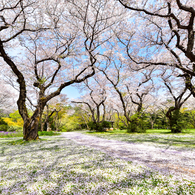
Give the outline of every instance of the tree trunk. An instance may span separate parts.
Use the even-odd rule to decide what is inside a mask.
[[[43,119],[43,115],[41,113],[40,118],[40,122],[41,128],[41,132],[44,131],[44,124]]]
[[[51,131],[50,125],[48,120],[46,123],[47,124],[47,128],[46,131]]]
[[[59,131],[60,124],[59,121],[59,117],[58,112],[59,114],[60,110],[57,111],[56,109],[56,114],[54,120],[55,118],[55,131]]]
[[[177,108],[171,107],[166,114],[167,118],[169,119],[169,123],[171,131],[171,133],[181,133],[183,128],[183,126],[181,122],[180,109],[181,108]]]
[[[29,118],[29,117],[24,120],[23,131],[23,139],[27,141],[36,140],[40,139],[39,138],[38,134],[38,130],[39,126],[40,118],[42,115],[44,108],[45,104],[42,102],[38,104],[37,108],[34,112],[33,116]]]
[[[155,128],[154,127],[154,123],[155,122],[151,121],[151,129]]]
[[[41,119],[38,117],[33,117],[24,122],[23,129],[23,139],[27,141],[36,140],[40,139],[39,138],[38,133],[39,120]]]

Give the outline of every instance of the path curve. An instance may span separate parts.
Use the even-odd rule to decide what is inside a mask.
[[[72,140],[78,144],[83,145],[90,147],[101,150],[103,152],[107,153],[111,156],[130,161],[132,161],[132,163],[141,164],[164,173],[169,174],[173,174],[181,178],[193,181],[195,181],[195,151],[185,150],[163,149],[155,146],[151,146],[144,144],[124,142],[115,140],[110,140],[101,138],[80,133],[76,132],[65,132],[60,135],[60,137],[64,137],[68,139]]]

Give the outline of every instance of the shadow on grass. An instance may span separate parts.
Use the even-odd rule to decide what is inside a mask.
[[[1,147],[0,162],[1,166],[0,189],[0,194],[18,194],[22,191],[22,194],[43,194],[47,195],[58,194],[114,194],[115,192],[124,193],[135,188],[135,194],[145,193],[149,189],[157,195],[163,188],[168,189],[170,180],[165,181],[143,167],[132,165],[130,163],[119,160],[93,149],[77,145],[73,141],[57,138],[55,140],[36,142],[30,142],[27,144],[19,143],[22,141],[20,140],[15,141],[20,144],[10,146],[10,144]],[[186,184],[180,183],[174,187],[177,188],[180,184],[185,189],[189,191],[194,189],[194,184],[190,187]],[[172,193],[175,193],[176,189],[172,189]]]

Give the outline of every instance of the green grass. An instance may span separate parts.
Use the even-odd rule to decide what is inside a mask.
[[[113,129],[115,130],[104,132],[88,131],[86,132],[89,134],[106,134],[104,135],[109,134],[129,134],[126,129],[122,130],[118,129]],[[157,133],[162,134],[171,134],[171,130],[169,129],[147,129],[145,134]],[[181,135],[184,134],[195,134],[195,129],[184,129],[183,132],[178,134],[178,135],[181,134]],[[135,134],[137,133],[133,133],[131,134]]]
[[[0,138],[4,138],[13,137],[22,137],[23,136],[23,132],[19,131],[20,132],[4,132],[0,131]]]
[[[166,134],[171,133],[171,130],[167,129],[150,129],[146,130],[146,132],[147,134],[154,133]]]
[[[195,129],[188,129],[178,134],[172,134],[170,130],[164,129],[150,129],[145,132],[147,133],[126,133],[126,130],[117,130],[106,132],[99,133],[95,132],[85,132],[88,134],[100,137],[102,138],[120,140],[118,141],[123,141],[131,143],[137,143],[150,144],[155,145],[159,147],[167,147],[186,148],[195,148]]]
[[[126,134],[126,131],[128,130],[124,130],[116,129],[115,130],[103,132],[89,131],[87,131],[87,134],[98,134],[96,135],[100,134],[98,135],[106,134],[104,135],[111,134]]]
[[[32,143],[37,143],[38,142],[45,141],[48,139],[43,139],[39,138],[39,140],[36,140],[26,141],[22,139],[7,139],[3,141],[2,140],[2,144],[3,144],[6,145],[4,144],[9,145],[24,145]]]
[[[154,133],[167,134],[171,134],[171,130],[167,129],[149,129],[145,131],[147,132],[145,133]],[[187,134],[195,134],[195,129],[185,129],[182,131],[183,132],[175,135],[179,135],[182,134],[180,135]]]
[[[59,132],[51,131],[41,131],[43,132],[39,131],[38,134],[40,136],[51,136],[60,135],[60,133]]]
[[[89,131],[86,132],[89,134],[103,135],[116,134],[121,134],[119,135],[124,134],[129,134],[126,129],[122,130],[118,129],[115,129],[115,130],[103,132]],[[171,130],[167,129],[149,129],[145,131],[147,132],[143,134],[146,134],[155,133],[166,134],[171,133]],[[134,134],[141,134],[139,133],[131,133]],[[195,131],[194,132],[195,134]]]
[[[14,137],[23,137],[23,132],[22,131],[16,132],[4,132],[0,131],[0,138],[6,138],[11,137],[9,138]],[[60,135],[60,133],[59,132],[51,131],[47,132],[47,131],[40,132],[39,130],[38,135],[41,136],[51,136]]]

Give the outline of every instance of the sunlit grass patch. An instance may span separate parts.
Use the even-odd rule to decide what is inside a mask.
[[[126,134],[127,132],[127,130],[123,129],[125,130],[115,129],[111,131],[95,132],[97,131],[87,131],[83,133],[92,134],[103,135],[106,134],[104,135],[115,134]]]
[[[148,133],[133,133],[131,134],[123,132],[124,133],[119,133],[115,132],[111,133],[90,133],[90,135],[92,135],[97,136],[102,138],[111,139],[128,142],[131,143],[139,143],[159,146],[160,147],[164,147],[166,148],[172,146],[170,147],[185,148],[195,148],[195,135],[191,129],[191,133],[187,133],[173,134],[167,132],[169,131],[163,130],[148,130]],[[153,131],[155,132],[153,133],[149,133]]]
[[[0,131],[0,138],[4,138],[19,137],[23,137],[23,132],[21,131],[8,132]],[[56,136],[61,134],[58,132],[52,131],[46,132],[48,131],[38,131],[38,135],[41,136]]]
[[[38,135],[41,136],[51,136],[60,135],[60,133],[55,131],[38,131]]]
[[[148,129],[147,128],[146,133],[155,133],[166,134],[171,133],[171,130],[169,129]]]
[[[147,167],[112,157],[98,150],[76,144],[70,140],[58,137],[48,137],[48,139],[40,142],[30,142],[27,144],[12,145],[6,144],[1,148],[0,163],[1,170],[0,175],[0,194],[6,195],[11,194],[15,195],[22,194],[34,194],[38,195],[47,194],[79,194],[83,195],[96,194],[136,194],[153,194],[159,195],[160,194],[195,194],[195,183],[155,172]]]

